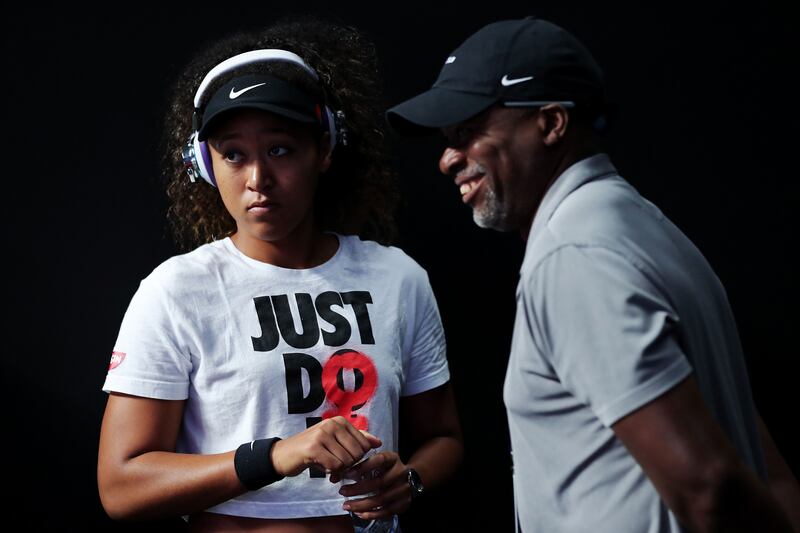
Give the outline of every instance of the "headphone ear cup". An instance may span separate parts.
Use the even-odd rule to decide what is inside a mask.
[[[327,104],[324,108],[324,116],[322,122],[323,127],[326,128],[329,133],[330,137],[330,146],[329,153],[332,153],[338,141],[338,133],[336,128],[335,115]]]
[[[195,182],[197,177],[199,176],[199,172],[194,155],[194,138],[195,134],[192,134],[184,144],[182,150],[182,159],[185,170],[191,182]]]
[[[194,146],[194,154],[197,168],[201,177],[214,187],[218,187],[213,172],[212,159],[208,148],[207,141],[198,141],[196,133],[193,140]]]
[[[216,188],[216,181],[213,172],[213,168],[211,164],[211,159],[206,142],[197,142],[197,132],[194,132],[187,141],[182,150],[182,158],[185,169],[191,181],[195,182],[198,177],[202,178]]]

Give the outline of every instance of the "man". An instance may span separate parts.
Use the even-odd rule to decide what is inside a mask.
[[[754,408],[740,342],[723,287],[702,255],[681,231],[619,175],[607,155],[598,148],[598,131],[605,128],[607,105],[600,67],[575,37],[550,22],[532,17],[490,24],[472,35],[448,57],[436,82],[430,90],[387,111],[387,120],[397,132],[411,134],[442,130],[449,144],[439,161],[441,172],[453,178],[478,225],[502,231],[517,230],[527,241],[517,293],[517,314],[504,389],[513,451],[516,514],[521,531],[671,532],[686,529],[701,531],[789,531],[800,526],[800,490]]]

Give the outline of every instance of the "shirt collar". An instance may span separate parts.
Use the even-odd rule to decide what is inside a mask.
[[[617,170],[606,153],[599,153],[576,162],[566,169],[549,187],[541,201],[535,215],[528,237],[529,241],[540,233],[562,201],[572,192],[587,182],[609,175],[617,174]]]

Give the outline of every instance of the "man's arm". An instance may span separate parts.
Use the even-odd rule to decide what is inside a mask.
[[[770,491],[789,518],[796,532],[800,531],[800,487],[795,477],[777,448],[762,418],[759,415],[759,430],[768,473],[768,486]]]
[[[647,474],[662,498],[681,523],[693,531],[758,532],[791,532],[792,528],[786,515],[768,489],[744,463],[706,406],[694,378],[690,376],[661,396],[613,424],[612,429]]]

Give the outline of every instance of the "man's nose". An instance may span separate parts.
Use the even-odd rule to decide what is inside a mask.
[[[452,175],[457,171],[459,166],[463,164],[464,157],[462,152],[451,147],[446,147],[439,161],[439,168],[442,173],[446,175]]]

